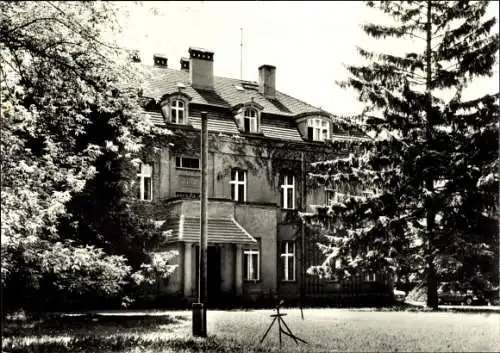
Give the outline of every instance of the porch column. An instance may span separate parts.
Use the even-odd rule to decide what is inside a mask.
[[[193,269],[192,262],[192,251],[193,245],[190,243],[185,243],[184,250],[184,255],[183,274],[184,282],[183,280],[184,286],[183,290],[184,292],[184,297],[188,298],[192,296],[192,273]]]
[[[243,294],[243,272],[242,266],[243,268],[242,245],[237,244],[235,247],[235,292],[237,296],[239,296]]]

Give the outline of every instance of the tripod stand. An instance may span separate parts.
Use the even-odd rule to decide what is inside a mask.
[[[282,342],[282,333],[294,339],[295,342],[298,346],[298,340],[306,344],[307,342],[298,337],[293,334],[288,326],[282,317],[288,315],[280,313],[280,306],[285,302],[281,301],[275,308],[277,313],[269,316],[274,318],[262,338],[260,343],[262,343],[276,321],[278,322],[279,332],[279,345],[281,350]]]

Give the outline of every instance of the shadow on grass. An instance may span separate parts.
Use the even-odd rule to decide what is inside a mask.
[[[489,314],[500,313],[500,307],[479,308],[481,307],[444,307],[440,306],[437,311],[434,311],[424,305],[419,305],[406,303],[402,303],[390,307],[370,308],[358,309],[354,308],[350,310],[371,311],[392,312],[397,311],[406,312],[443,312],[462,313],[466,313]]]
[[[127,333],[132,331],[136,333],[144,332],[148,332],[155,329],[159,329],[177,324],[186,319],[181,316],[159,316],[141,315],[127,316],[115,315],[111,316],[95,314],[88,314],[77,316],[49,315],[33,320],[7,320],[2,323],[2,337],[23,336],[58,335],[62,334],[72,336],[77,335],[84,336],[93,333],[102,335],[113,334]]]
[[[149,352],[159,352],[167,350],[177,352],[254,352],[271,352],[275,349],[260,346],[249,348],[242,345],[231,340],[224,339],[224,340],[211,336],[205,339],[198,338],[184,339],[163,339],[147,340],[136,337],[125,337],[121,336],[111,337],[100,337],[89,336],[76,338],[64,342],[24,342],[16,344],[4,345],[3,351],[11,353],[25,353],[29,352],[36,353],[71,353],[120,352],[132,350],[146,353]]]

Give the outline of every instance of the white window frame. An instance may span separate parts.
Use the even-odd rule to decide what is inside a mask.
[[[365,276],[365,282],[376,282],[376,273],[366,273]]]
[[[232,190],[234,187],[234,193],[235,199],[234,197],[233,201],[242,202],[246,202],[247,198],[247,171],[239,169],[232,169],[231,172],[231,176],[230,185]],[[243,194],[244,192],[243,198],[242,200],[239,194],[239,186],[240,186],[243,185]],[[243,181],[239,180],[240,173],[243,173]],[[235,173],[235,177],[233,181],[232,177],[233,171]]]
[[[324,119],[314,118],[309,118],[308,121],[307,126],[313,128],[313,141],[324,141],[328,139],[330,139],[331,134],[330,131],[330,125],[328,121]]]
[[[252,133],[257,133],[258,131],[258,111],[254,108],[245,108],[243,114],[243,129],[245,132]],[[245,121],[249,119],[249,131],[245,130]],[[254,116],[251,114],[254,113]]]
[[[295,281],[296,279],[296,246],[295,242],[291,241],[282,241],[285,245],[285,252],[280,254],[280,257],[283,264],[283,271],[282,275],[283,275],[282,281]],[[293,275],[293,278],[288,278],[290,262],[290,258],[294,259],[293,260],[293,267],[292,271]],[[289,246],[291,243],[291,250]],[[292,252],[289,251],[292,250]]]
[[[175,98],[171,100],[170,109],[171,122],[177,124],[181,125],[185,125],[187,122],[187,116],[186,103],[183,99]],[[179,122],[179,114],[181,111],[183,116],[182,118],[182,122],[183,123]],[[174,111],[176,112],[175,117],[175,121],[174,118]],[[181,107],[179,104],[180,102],[182,105]]]
[[[283,182],[280,187],[281,187],[281,191],[283,196],[282,201],[283,199],[283,204],[280,206],[284,209],[295,209],[295,176],[290,174],[283,174]],[[288,199],[288,190],[292,188],[292,198],[291,203]],[[288,182],[289,177],[293,178],[292,179],[292,183],[290,185]]]
[[[153,195],[153,166],[149,164],[145,163],[141,164],[139,168],[139,173],[138,171],[137,176],[139,179],[139,200],[142,201],[152,201]],[[150,179],[150,195],[145,195],[145,181],[146,177]],[[149,169],[149,172],[146,172],[146,169]],[[145,197],[148,196],[148,198]]]
[[[243,274],[245,282],[246,281],[259,281],[260,279],[260,250],[258,249],[253,248],[251,249],[244,249],[243,252],[243,260],[248,262],[247,263],[247,269],[246,273]],[[253,255],[257,255],[257,272],[253,274]]]

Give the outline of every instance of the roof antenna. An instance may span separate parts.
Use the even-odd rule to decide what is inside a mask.
[[[243,28],[240,28],[241,33],[240,38],[240,81],[243,81]]]

